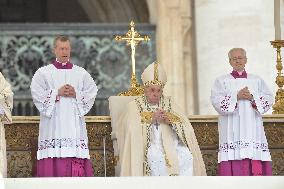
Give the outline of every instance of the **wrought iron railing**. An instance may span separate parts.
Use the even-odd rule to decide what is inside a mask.
[[[131,73],[130,50],[124,44],[115,42],[112,37],[116,34],[124,34],[128,29],[128,24],[117,24],[113,25],[105,24],[52,24],[0,24],[0,70],[12,86],[14,93],[14,104],[13,115],[39,115],[32,101],[30,91],[30,84],[33,75],[38,68],[48,64],[55,58],[52,52],[54,36],[61,34],[67,35],[71,38],[72,48],[71,61],[75,64],[83,67],[91,74],[99,88],[98,95],[94,106],[89,115],[108,115],[108,97],[119,93],[129,88]],[[150,42],[145,43],[137,48],[136,53],[136,69],[138,78],[145,67],[156,59],[155,38],[155,26],[147,24],[141,24],[137,23],[137,29],[140,33],[149,35],[151,38]]]

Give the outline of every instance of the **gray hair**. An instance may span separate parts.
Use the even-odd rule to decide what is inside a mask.
[[[231,58],[231,54],[235,51],[241,51],[244,57],[246,57],[246,51],[242,48],[233,48],[229,51],[228,56],[230,60]]]

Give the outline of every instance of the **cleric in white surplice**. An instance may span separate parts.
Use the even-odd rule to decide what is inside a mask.
[[[229,62],[233,69],[231,73],[218,77],[212,89],[211,100],[214,107],[219,114],[218,128],[219,134],[219,144],[218,161],[219,175],[226,176],[268,175],[272,175],[271,156],[268,147],[268,145],[264,130],[262,119],[262,114],[268,111],[273,103],[273,96],[264,81],[258,76],[252,74],[248,74],[245,70],[247,59],[245,50],[241,48],[234,48],[229,51]]]
[[[38,69],[32,79],[31,88],[32,97],[35,104],[40,113],[40,119],[38,145],[37,158],[37,176],[46,176],[48,177],[57,176],[61,177],[66,176],[93,176],[93,171],[88,148],[88,140],[85,120],[84,115],[88,113],[94,103],[97,92],[97,87],[92,77],[84,68],[74,65],[69,61],[71,50],[70,40],[65,36],[58,36],[54,42],[54,52],[57,58],[53,63]]]

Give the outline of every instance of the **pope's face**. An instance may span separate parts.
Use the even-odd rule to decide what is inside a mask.
[[[243,71],[247,62],[247,58],[244,56],[243,52],[239,50],[236,50],[231,53],[230,62],[230,64],[236,72],[237,71]]]
[[[71,50],[70,41],[63,41],[57,40],[56,45],[53,50],[54,53],[59,62],[63,62],[61,63],[67,62],[70,58]]]
[[[162,87],[158,85],[151,85],[146,87],[145,87],[144,91],[148,102],[151,104],[158,104],[163,92]]]

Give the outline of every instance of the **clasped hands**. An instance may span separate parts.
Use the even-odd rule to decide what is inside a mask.
[[[237,99],[240,100],[252,100],[253,98],[253,97],[248,88],[249,87],[245,87],[239,91],[237,95]]]
[[[66,84],[64,85],[60,88],[58,90],[58,96],[69,97],[76,98],[76,93],[74,87],[70,86],[72,85]]]
[[[153,112],[152,123],[161,123],[170,124],[170,121],[167,115],[166,116],[166,111],[165,111],[161,109],[156,110],[158,111]]]

